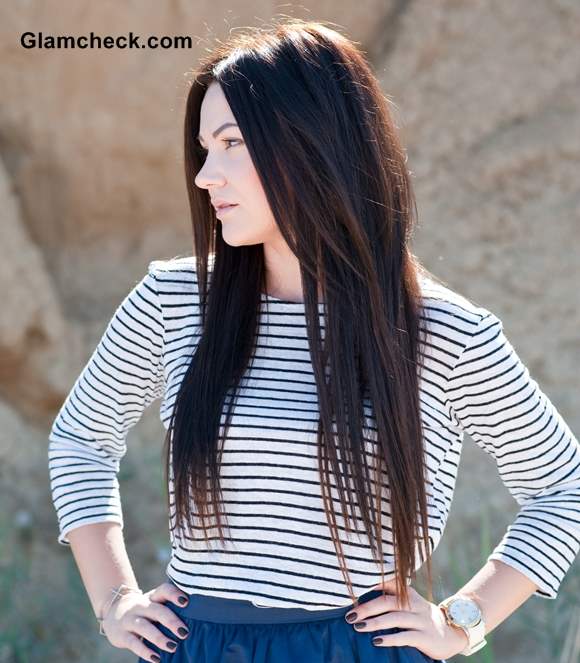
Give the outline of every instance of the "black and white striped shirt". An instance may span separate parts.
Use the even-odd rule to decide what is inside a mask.
[[[185,592],[248,600],[263,607],[300,607],[315,611],[350,604],[323,510],[316,457],[317,395],[308,346],[303,302],[288,302],[263,294],[259,339],[248,382],[237,403],[225,447],[221,470],[224,504],[234,541],[222,549],[215,544],[209,550],[197,539],[171,537],[172,551],[165,572]],[[554,599],[580,548],[580,445],[564,420],[531,376],[503,332],[500,318],[446,287],[421,276],[424,309],[422,321],[429,333],[426,360],[421,379],[421,412],[429,471],[428,500],[431,553],[439,543],[447,519],[457,476],[464,432],[495,460],[502,480],[520,506],[515,520],[488,558],[501,560],[524,574],[539,586],[534,595]],[[85,524],[107,521],[123,524],[117,473],[126,449],[127,432],[137,423],[146,407],[161,398],[160,418],[167,429],[178,386],[201,334],[194,257],[151,261],[147,274],[122,301],[57,415],[50,432],[48,453],[51,491],[58,518],[60,544],[68,546],[67,532]],[[366,536],[347,535],[342,528],[344,551],[357,597],[380,582],[380,568],[372,562]],[[393,578],[393,553],[388,505],[384,501],[383,528],[386,580]],[[338,528],[345,523],[337,513]]]

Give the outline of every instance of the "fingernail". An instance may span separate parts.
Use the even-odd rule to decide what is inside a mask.
[[[382,638],[374,638],[372,641],[373,645],[380,645],[382,642]]]
[[[346,621],[350,623],[351,623],[356,620],[357,617],[357,613],[355,612],[351,612],[345,616]]]
[[[187,602],[187,598],[183,596],[179,596],[178,598],[178,602],[182,605],[185,605]]]
[[[176,649],[177,645],[175,642],[171,641],[167,641],[166,646],[170,649],[172,650]]]
[[[150,659],[156,663],[160,663],[160,657],[156,654],[152,654]]]
[[[362,628],[367,624],[365,623],[367,622],[364,621],[354,624],[354,628],[358,628],[356,629]]]
[[[178,634],[181,636],[185,636],[189,634],[189,630],[183,627],[179,627],[178,630]]]

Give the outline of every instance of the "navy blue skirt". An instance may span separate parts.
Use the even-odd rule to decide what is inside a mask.
[[[250,601],[194,594],[190,594],[188,605],[182,608],[170,601],[165,603],[189,628],[189,636],[182,640],[159,622],[151,622],[166,636],[178,644],[174,653],[163,650],[144,638],[143,643],[159,655],[162,663],[380,663],[436,663],[433,659],[412,646],[374,646],[371,639],[382,634],[396,633],[404,629],[396,627],[368,632],[358,632],[343,618],[352,606],[312,611],[301,608],[263,608],[255,606]],[[381,590],[375,589],[361,595],[359,603],[381,596]],[[138,657],[138,663],[144,663],[148,660]]]

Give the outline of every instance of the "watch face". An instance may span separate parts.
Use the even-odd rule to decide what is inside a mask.
[[[455,623],[462,626],[468,626],[475,625],[481,617],[479,608],[475,602],[468,599],[458,598],[451,602],[448,607],[450,616]]]

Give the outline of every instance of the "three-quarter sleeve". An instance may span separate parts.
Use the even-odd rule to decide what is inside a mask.
[[[147,273],[119,305],[92,355],[76,380],[55,419],[49,436],[48,459],[51,493],[59,524],[58,543],[69,546],[68,532],[82,525],[108,521],[123,524],[118,478],[120,460],[126,454],[126,434],[140,419],[145,408],[164,394],[163,350],[164,346],[164,325],[154,271],[154,261],[149,264]]]
[[[580,444],[555,407],[530,374],[504,333],[501,320],[485,308],[484,312],[451,371],[447,387],[447,405],[451,417],[474,441],[477,445],[494,458],[502,481],[520,506],[515,519],[488,558],[502,561],[523,573],[539,587],[533,595],[555,600],[563,579],[577,556],[580,546]]]

